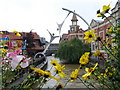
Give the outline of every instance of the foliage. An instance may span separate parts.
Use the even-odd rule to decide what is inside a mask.
[[[76,63],[80,62],[78,61],[80,57],[84,52],[89,51],[90,51],[90,49],[88,45],[83,43],[82,42],[82,41],[76,38],[74,38],[69,41],[65,41],[61,43],[60,44],[59,48],[56,54],[56,57],[59,57],[62,61],[62,59],[72,63]]]
[[[29,63],[28,63],[31,58],[27,57],[23,55],[22,56],[22,51],[21,46],[18,45],[23,42],[18,41],[20,42],[18,44],[17,40],[16,43],[12,44],[10,43],[12,43],[9,37],[8,36],[3,40],[1,40],[0,45],[1,46],[0,51],[1,55],[0,53],[0,67],[2,67],[1,70],[2,74],[1,72],[2,78],[2,86],[3,88],[8,86],[9,84],[15,80],[15,78],[19,78],[16,76],[20,74],[18,73],[22,73],[19,71],[23,70],[28,67]],[[15,31],[13,32],[18,33],[15,35],[20,36],[22,35],[18,32],[16,31]]]

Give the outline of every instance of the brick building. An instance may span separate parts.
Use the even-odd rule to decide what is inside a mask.
[[[93,20],[91,21],[90,25],[92,28],[93,30],[94,28],[96,36],[100,36],[102,40],[102,41],[107,40],[107,38],[106,34],[108,31],[108,29],[113,25],[106,19],[102,21],[98,20],[91,19]],[[96,42],[92,41],[91,44],[91,52],[95,52],[96,49],[99,49],[101,53],[104,53],[104,50],[102,50],[102,44],[100,42]],[[112,17],[108,17],[108,18],[111,22],[112,18]]]
[[[72,24],[71,26],[70,24],[70,31],[69,29],[67,34],[63,34],[61,40],[60,38],[60,42],[66,40],[71,40],[71,39],[76,37],[77,38],[78,38],[83,41],[85,40],[83,40],[84,34],[84,30],[81,28],[80,27],[77,23],[78,21],[77,17],[74,13],[71,20]]]
[[[32,55],[33,56],[38,52],[42,52],[44,49],[44,47],[43,47],[45,43],[44,43],[40,40],[41,36],[40,38],[39,35],[37,33],[33,32],[20,32],[21,36],[19,37],[14,34],[16,33],[6,31],[2,31],[3,33],[4,34],[0,34],[0,40],[2,40],[6,38],[7,37],[9,37],[10,43],[8,44],[12,46],[11,47],[15,45],[19,45],[19,48],[20,46],[23,50],[24,52],[26,50],[28,55]]]
[[[96,20],[92,19],[90,25],[92,28],[93,29],[95,30],[96,35],[101,37],[103,41],[104,40],[105,40],[107,39],[106,34],[108,31],[108,27],[109,29],[112,25],[111,23],[109,23],[111,22],[114,24],[113,25],[117,25],[113,17],[109,16],[108,15],[107,19],[101,20]],[[77,26],[77,22],[78,20],[76,16],[76,15],[73,14],[72,20],[70,21],[72,21],[72,25],[70,25],[70,30],[68,30],[68,34],[63,34],[61,40],[61,41],[68,40],[69,40],[75,37],[80,39],[84,42],[83,38],[84,36],[84,32],[91,30],[89,28],[86,30],[82,30],[78,24]],[[116,16],[116,19],[120,20],[120,0],[118,0],[116,4],[115,3],[115,7],[111,10],[112,13],[110,14],[114,16],[115,18]],[[101,50],[99,51],[106,55],[104,50],[102,50],[101,43],[96,42],[92,41],[91,46],[91,51],[94,52],[95,52],[96,48],[97,49]],[[109,22],[108,20],[110,20],[110,22]]]
[[[115,7],[111,10],[112,14],[110,15],[114,15],[112,16],[116,17],[116,20],[117,18],[120,22],[120,0],[118,0],[116,4],[115,3]],[[116,24],[116,23],[114,19],[112,20],[114,24],[115,26]]]
[[[108,16],[110,17],[106,17],[108,18],[103,20],[104,21],[96,20],[92,19],[91,24],[90,22],[90,26],[93,27],[91,28],[95,30],[96,35],[101,37],[103,39],[101,40],[106,40],[107,39],[106,34],[108,31],[108,27],[109,29],[112,25],[110,22],[114,23],[113,24],[114,26],[118,25],[115,23],[117,23],[113,17],[112,16]],[[111,15],[113,15],[116,19],[120,20],[120,0],[118,0],[115,6],[111,11],[112,12]],[[100,49],[100,52],[104,54],[105,57],[107,57],[107,53],[106,55],[104,50],[102,50],[101,45],[102,47],[101,43],[95,42],[93,41],[91,44],[91,51],[94,52],[95,52],[96,49]],[[107,20],[111,20],[110,21],[109,23],[109,21]],[[110,36],[109,39],[111,38]]]

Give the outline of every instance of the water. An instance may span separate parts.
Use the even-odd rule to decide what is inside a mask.
[[[85,84],[81,83],[82,82],[78,79],[73,82],[68,82],[68,84],[66,85],[67,86],[63,88],[85,88],[87,87],[83,85]],[[70,76],[72,71],[78,68],[80,66],[77,64],[65,64],[65,68],[66,68],[64,71],[64,73],[68,76]],[[52,79],[46,83],[43,87],[44,88],[49,88],[47,87],[52,88],[54,87],[55,84],[56,86],[57,81],[53,79]],[[47,70],[49,70],[53,73],[51,74],[54,75],[55,74],[54,70],[56,69],[53,68],[50,70],[51,66],[52,67],[49,62],[50,62],[50,59],[58,59],[60,64],[60,60],[57,58],[55,58],[51,56],[49,56],[48,58],[47,56],[48,62],[48,66]],[[59,82],[62,83],[63,85],[67,82],[67,78],[61,78],[63,79]],[[79,75],[84,74],[82,73],[86,73],[82,70],[80,70]],[[54,77],[58,77],[60,76],[56,76]]]

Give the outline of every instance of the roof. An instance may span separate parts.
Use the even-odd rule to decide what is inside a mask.
[[[90,25],[90,26],[94,27],[93,26],[99,25],[97,24],[104,22],[101,20],[96,20],[92,19]]]
[[[111,11],[113,11],[117,6],[117,4],[119,9],[120,5],[120,0],[118,0],[114,7]]]
[[[94,20],[98,23],[104,22],[101,20]]]
[[[40,47],[35,47],[31,48],[26,48],[28,49],[32,50],[30,49],[35,50],[44,50],[44,48]]]
[[[35,32],[30,32],[32,33],[26,32],[18,32],[22,35],[20,37],[15,35],[15,33],[6,31],[1,31],[5,34],[0,34],[0,38],[6,38],[7,35],[10,39],[11,40],[23,40],[24,36],[26,36],[27,34],[28,38],[30,34],[34,36],[33,40],[34,39],[36,40],[32,43],[36,46],[32,48],[26,48],[29,49],[40,50],[44,50],[44,48],[40,46],[40,41],[39,43],[40,39],[39,35]]]
[[[77,17],[74,13],[71,21],[78,21]],[[75,10],[74,11],[75,13]]]
[[[23,37],[27,35],[31,34],[35,37],[32,39],[40,39],[39,35],[35,32],[30,33],[28,32],[18,32],[22,35],[20,37],[15,35],[15,33],[6,31],[1,31],[5,34],[1,34],[0,38],[6,38],[4,37],[9,36],[10,39],[23,39]]]

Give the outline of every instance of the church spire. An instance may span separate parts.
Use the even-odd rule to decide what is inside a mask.
[[[71,21],[78,21],[78,20],[75,14],[74,13]],[[74,11],[75,13],[75,10]]]
[[[71,22],[72,20],[72,25],[77,25],[77,21],[78,21],[77,17],[74,13],[72,18]],[[75,13],[75,10],[74,11]]]

